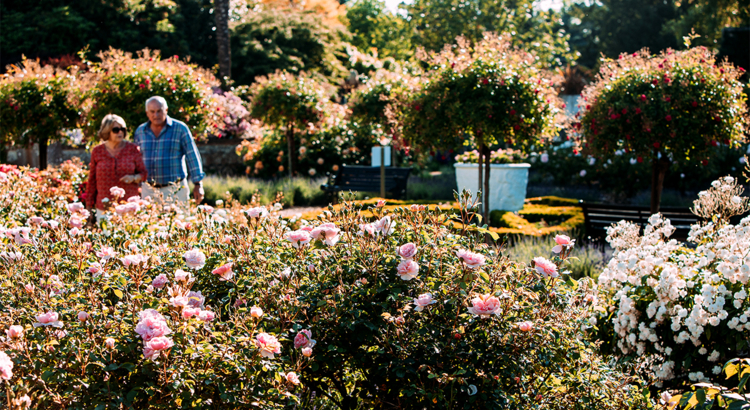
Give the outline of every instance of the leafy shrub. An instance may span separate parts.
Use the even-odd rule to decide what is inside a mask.
[[[497,149],[489,153],[490,158],[489,162],[492,164],[502,164],[521,163],[526,161],[527,156],[520,151],[511,149]],[[477,150],[472,150],[456,156],[455,161],[461,163],[471,163],[476,164],[479,160],[479,154]]]
[[[687,240],[697,245],[694,249],[669,238],[675,227],[657,213],[651,217],[641,237],[638,226],[623,221],[609,229],[607,239],[616,251],[599,278],[600,306],[597,310],[600,334],[614,351],[641,359],[658,380],[667,381],[687,376],[691,382],[705,381],[721,373],[722,367],[718,364],[748,349],[748,282],[750,278],[750,267],[747,262],[749,219],[745,217],[737,226],[728,223],[729,217],[748,211],[748,198],[740,197],[742,191],[733,177],[726,177],[714,182],[712,188],[699,194],[693,209],[700,216],[710,218],[705,223],[693,225]]]
[[[289,206],[324,206],[328,204],[328,196],[320,189],[320,185],[325,181],[321,178],[314,179],[306,178],[295,178],[291,180],[284,178],[276,180],[267,181],[242,177],[231,177],[207,176],[204,180],[205,202],[210,205],[215,206],[218,200],[224,201],[227,192],[233,200],[243,205],[250,205],[253,201],[253,197],[256,196],[255,200],[262,203],[273,203],[280,192],[284,194],[282,204]]]
[[[51,409],[87,407],[180,408],[280,408],[285,407],[400,408],[502,408],[603,409],[646,406],[643,397],[621,389],[629,381],[581,335],[593,292],[588,281],[564,280],[558,275],[571,249],[558,245],[559,255],[550,260],[536,258],[532,267],[510,261],[480,242],[481,236],[465,236],[441,226],[446,217],[455,217],[467,224],[473,206],[467,195],[461,198],[462,208],[455,215],[419,206],[388,211],[378,206],[369,209],[375,220],[363,217],[362,208],[348,201],[313,224],[294,231],[270,209],[253,204],[247,209],[230,200],[218,207],[202,206],[182,210],[135,198],[118,204],[109,219],[93,229],[81,226],[88,213],[80,205],[45,193],[39,181],[23,171],[7,173],[0,186],[0,217],[5,225],[0,263],[0,323],[7,337],[0,339],[0,377],[9,381],[0,393],[0,401]]]
[[[100,63],[93,66],[91,76],[82,80],[89,83],[87,97],[89,101],[87,120],[84,129],[91,138],[95,135],[105,114],[114,113],[123,117],[131,132],[139,125],[147,120],[145,113],[145,102],[150,96],[159,95],[165,98],[168,104],[168,114],[175,119],[185,122],[197,138],[206,137],[208,133],[217,133],[224,122],[222,112],[224,108],[214,99],[212,87],[217,87],[219,83],[211,72],[180,60],[175,56],[162,59],[158,51],[143,50],[135,57],[130,53],[112,49],[99,54]]]

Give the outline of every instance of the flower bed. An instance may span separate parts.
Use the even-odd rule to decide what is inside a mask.
[[[83,225],[89,213],[73,198],[47,194],[46,182],[25,169],[0,174],[0,213],[3,249],[0,253],[0,350],[0,378],[7,382],[0,392],[0,402],[19,408],[118,408],[275,408],[290,407],[393,408],[420,408],[439,404],[448,408],[538,408],[563,409],[645,407],[644,398],[621,388],[629,381],[582,336],[593,292],[589,280],[573,281],[563,275],[572,243],[561,237],[550,255],[536,257],[530,266],[511,261],[483,243],[483,236],[469,223],[474,205],[465,194],[458,209],[442,210],[435,206],[369,207],[349,202],[322,215],[311,225],[292,226],[276,214],[278,207],[253,204],[248,208],[229,200],[217,208],[203,205],[185,210],[160,206],[136,197],[119,202],[110,221],[92,229]],[[443,225],[448,216],[464,223],[459,231]]]

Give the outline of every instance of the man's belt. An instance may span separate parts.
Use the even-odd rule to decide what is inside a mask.
[[[163,184],[159,184],[152,181],[149,181],[148,184],[153,187],[156,188],[161,188],[168,187],[174,185],[179,185],[182,181],[185,178],[181,178],[174,182]]]

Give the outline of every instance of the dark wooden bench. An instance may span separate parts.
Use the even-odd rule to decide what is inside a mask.
[[[339,168],[338,172],[334,175],[328,174],[329,179],[326,184],[321,185],[321,189],[329,193],[335,203],[338,191],[369,192],[375,192],[380,193],[380,167],[358,166],[352,166],[344,165]],[[386,195],[395,199],[402,199],[406,196],[407,181],[412,168],[385,167],[385,187]]]
[[[621,220],[625,220],[640,225],[642,229],[648,224],[648,219],[651,215],[650,207],[606,204],[596,204],[580,201],[579,204],[584,212],[586,237],[605,239],[607,228]],[[670,238],[686,241],[691,226],[702,219],[692,213],[689,208],[662,207],[659,211],[665,219],[669,219],[676,229]]]

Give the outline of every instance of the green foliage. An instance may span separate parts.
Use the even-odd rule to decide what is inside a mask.
[[[502,164],[521,163],[526,161],[528,157],[518,150],[508,149],[498,149],[490,152],[490,164]],[[455,161],[461,163],[470,163],[474,164],[478,163],[479,158],[479,154],[477,150],[472,150],[456,156]]]
[[[215,207],[218,201],[224,201],[227,195],[232,199],[243,205],[248,205],[252,203],[255,196],[255,201],[262,203],[273,203],[276,199],[278,193],[284,193],[282,204],[289,207],[324,206],[328,204],[328,195],[320,189],[320,185],[326,180],[322,178],[295,178],[291,179],[285,178],[274,180],[251,179],[246,177],[223,177],[209,175],[203,181],[205,192],[205,202]]]
[[[2,143],[24,145],[45,140],[52,141],[61,138],[61,131],[65,128],[75,128],[80,118],[77,102],[79,95],[75,86],[75,73],[47,66],[43,67],[36,61],[24,60],[20,65],[11,67],[9,72],[0,79],[0,138]]]
[[[576,55],[570,51],[567,41],[569,36],[563,29],[558,13],[554,11],[543,11],[533,5],[531,0],[508,1],[500,0],[417,0],[405,7],[409,17],[408,21],[415,33],[412,42],[429,50],[441,50],[444,45],[453,43],[455,37],[464,36],[472,43],[480,42],[486,32],[492,32],[509,34],[513,45],[536,53],[542,66],[560,66],[575,59]]]
[[[621,150],[648,161],[667,154],[673,161],[707,161],[712,147],[720,143],[734,145],[743,138],[748,125],[746,98],[742,91],[742,85],[737,79],[741,73],[729,64],[713,65],[713,54],[703,47],[676,52],[669,50],[654,56],[645,51],[630,55],[623,55],[617,60],[608,60],[603,65],[597,81],[585,89],[580,122],[573,124],[575,129],[583,133],[585,145],[595,157],[607,159],[613,157],[616,151]]]
[[[750,394],[748,394],[747,382],[750,378],[750,359],[744,358],[737,358],[731,360],[724,365],[722,371],[729,383],[735,384],[737,387],[728,388],[719,384],[707,383],[698,383],[693,386],[692,391],[683,392],[680,394],[664,396],[668,406],[673,406],[677,410],[699,410],[720,409],[735,410],[746,409],[750,404]]]
[[[99,128],[101,120],[106,114],[115,113],[124,118],[131,132],[139,125],[147,120],[145,113],[145,101],[151,96],[160,95],[166,99],[168,104],[168,114],[175,119],[185,122],[196,137],[205,137],[207,133],[218,132],[220,107],[214,99],[212,88],[219,85],[217,79],[209,72],[173,57],[162,59],[158,52],[142,51],[136,57],[118,50],[110,50],[99,55],[101,62],[95,65],[91,80],[91,87],[87,94],[91,104],[85,128],[90,136],[94,136]]]
[[[611,249],[610,249],[583,242],[585,243],[576,243],[566,264],[566,269],[570,270],[570,276],[576,279],[587,277],[596,279],[611,257]],[[552,253],[550,249],[550,237],[520,236],[515,238],[503,253],[510,259],[516,261],[529,263],[535,257],[540,256],[551,257]]]
[[[329,104],[329,91],[324,84],[308,75],[296,75],[281,71],[260,79],[250,88],[249,93],[241,95],[251,102],[251,116],[269,126],[276,127],[295,127],[299,129],[306,129],[308,124],[319,125],[331,108]]]
[[[231,35],[232,55],[232,71],[235,82],[239,84],[250,84],[256,81],[258,77],[270,75],[279,70],[301,75],[303,71],[309,73],[319,73],[325,77],[334,79],[343,77],[344,69],[340,59],[344,59],[344,42],[347,34],[336,28],[325,26],[314,14],[292,11],[268,10],[250,14],[247,21],[235,27]]]
[[[458,149],[473,143],[477,146],[500,144],[526,149],[542,138],[552,136],[556,130],[555,118],[561,114],[557,106],[557,99],[551,86],[552,80],[547,74],[536,67],[533,55],[512,48],[507,39],[489,35],[475,46],[460,38],[455,51],[448,49],[425,60],[430,66],[424,80],[422,89],[407,97],[399,109],[399,114],[403,127],[403,138],[413,145],[443,149]]]
[[[678,3],[678,15],[672,20],[665,24],[664,29],[672,34],[678,41],[693,33],[701,36],[693,40],[696,45],[703,45],[714,49],[718,47],[723,28],[730,27],[741,27],[750,25],[750,8],[747,3],[741,0],[691,0]]]
[[[412,56],[413,50],[410,40],[410,33],[407,23],[402,17],[390,13],[385,7],[385,2],[381,0],[358,0],[348,5],[346,16],[349,30],[352,34],[352,44],[361,50],[375,49],[378,56],[382,58],[391,57],[398,60],[406,60]]]

